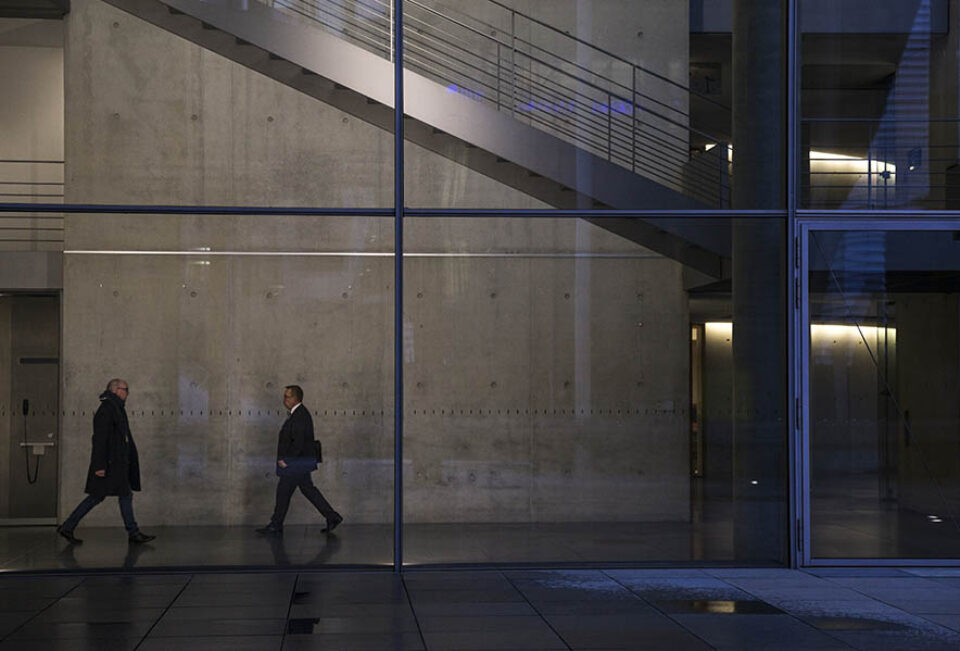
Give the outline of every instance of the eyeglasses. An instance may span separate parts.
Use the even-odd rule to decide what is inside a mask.
[[[129,388],[127,387],[117,387],[117,390],[122,390],[128,393],[129,393]]]

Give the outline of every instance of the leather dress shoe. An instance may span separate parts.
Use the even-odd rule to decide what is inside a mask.
[[[69,543],[75,545],[79,545],[84,542],[80,539],[75,537],[73,531],[71,530],[64,529],[62,525],[56,528],[57,533],[62,537],[66,539]]]
[[[343,521],[343,516],[338,515],[333,519],[327,521],[327,526],[321,531],[327,533],[332,533],[335,528]]]
[[[256,529],[256,532],[262,534],[267,535],[278,536],[282,536],[283,532],[282,528],[275,527],[271,525],[268,525],[263,527]]]
[[[128,540],[132,543],[139,544],[150,542],[156,538],[156,536],[152,535],[145,534],[139,531],[129,536]]]

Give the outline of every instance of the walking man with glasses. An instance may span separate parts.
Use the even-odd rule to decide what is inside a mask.
[[[312,418],[306,407],[302,404],[303,396],[302,388],[297,385],[289,385],[284,389],[283,404],[291,413],[283,424],[278,437],[276,472],[279,477],[276,493],[275,509],[269,523],[255,531],[264,535],[282,536],[284,520],[293,494],[298,488],[326,520],[326,525],[322,532],[331,533],[344,519],[327,501],[311,479],[310,473],[317,469],[318,456]]]
[[[140,531],[134,517],[133,508],[133,491],[141,490],[138,454],[130,429],[125,407],[125,403],[129,394],[129,385],[124,379],[115,378],[110,380],[104,392],[99,396],[100,405],[94,416],[91,458],[85,490],[88,495],[58,528],[57,532],[71,544],[81,544],[82,540],[74,536],[74,530],[84,516],[107,496],[117,496],[121,513],[130,543],[139,544],[149,542],[156,537]]]

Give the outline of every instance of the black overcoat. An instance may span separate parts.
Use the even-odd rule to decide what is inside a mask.
[[[287,468],[281,468],[278,464],[276,470],[278,476],[308,473],[317,469],[316,454],[314,440],[314,430],[311,414],[301,402],[283,424],[279,434],[277,453],[277,459],[282,460],[287,464]]]
[[[89,494],[100,497],[111,496],[122,496],[141,489],[139,464],[136,446],[131,433],[123,401],[112,392],[106,391],[100,395],[100,406],[94,416],[91,458],[85,490]],[[101,478],[95,475],[96,470],[106,470],[106,476]]]

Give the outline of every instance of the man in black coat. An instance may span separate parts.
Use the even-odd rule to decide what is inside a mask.
[[[293,492],[298,488],[303,494],[326,519],[327,526],[322,531],[330,533],[343,521],[342,516],[334,510],[311,480],[310,473],[317,469],[317,457],[312,416],[302,403],[303,391],[298,385],[285,386],[282,403],[290,412],[279,433],[276,472],[280,479],[277,486],[275,510],[268,525],[257,529],[258,533],[281,536],[283,524]]]
[[[144,543],[156,538],[140,531],[134,517],[133,508],[133,491],[141,490],[138,455],[125,410],[125,402],[129,394],[129,384],[124,380],[116,378],[109,381],[105,391],[99,396],[100,405],[94,416],[91,459],[89,467],[85,490],[88,495],[57,529],[58,533],[72,544],[83,543],[73,533],[80,520],[95,506],[104,500],[106,496],[117,496],[129,541],[133,543]]]

